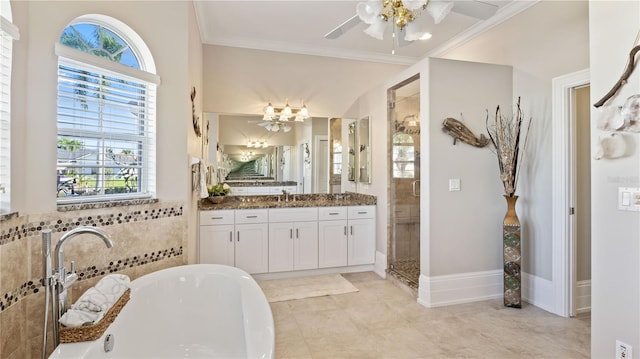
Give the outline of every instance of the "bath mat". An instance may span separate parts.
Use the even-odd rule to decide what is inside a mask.
[[[260,280],[258,282],[269,302],[276,302],[322,296],[358,292],[359,290],[339,274],[332,274],[328,275],[324,275],[304,277],[270,280]]]

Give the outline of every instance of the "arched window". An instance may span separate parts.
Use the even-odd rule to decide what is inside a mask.
[[[143,41],[129,27],[115,19],[99,15],[88,15],[77,18],[65,28],[56,46],[56,53],[59,57],[58,76],[57,131],[57,203],[90,202],[104,200],[129,199],[154,196],[155,192],[155,107],[156,87],[159,83],[151,55]]]
[[[6,213],[10,211],[10,153],[11,141],[10,137],[11,113],[11,85],[12,63],[12,49],[14,40],[18,40],[19,36],[18,28],[12,22],[12,17],[10,4],[8,0],[1,0],[0,3],[0,212]]]
[[[415,178],[415,148],[412,136],[403,132],[396,132],[392,138],[392,156],[393,178]]]

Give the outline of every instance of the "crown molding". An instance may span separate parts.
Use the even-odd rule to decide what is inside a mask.
[[[516,15],[526,10],[542,0],[527,0],[525,1],[512,1],[499,9],[494,16],[484,21],[475,24],[435,49],[429,51],[422,57],[424,58],[441,56],[453,49],[460,46],[496,26]]]

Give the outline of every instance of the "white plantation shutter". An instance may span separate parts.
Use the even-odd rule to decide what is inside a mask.
[[[156,85],[137,78],[60,56],[58,74],[58,112],[57,116],[58,132],[58,203],[146,197],[153,195],[155,179],[155,123]]]
[[[8,20],[0,15],[0,212],[6,213],[10,211],[10,150],[11,144],[10,140],[11,106],[10,107],[11,99],[10,95],[11,87],[12,51],[12,47],[13,41],[19,39],[19,33],[17,28]]]

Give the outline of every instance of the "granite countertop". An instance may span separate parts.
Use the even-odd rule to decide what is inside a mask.
[[[293,181],[227,181],[225,183],[232,187],[269,187],[290,186],[297,186],[297,182]]]
[[[206,199],[201,199],[198,204],[198,210],[246,209],[286,208],[307,207],[355,206],[372,205],[376,205],[378,199],[374,196],[350,192],[338,194],[293,194],[289,195],[289,201],[286,203],[284,195],[232,196],[226,196],[224,201],[219,204],[213,204]]]

